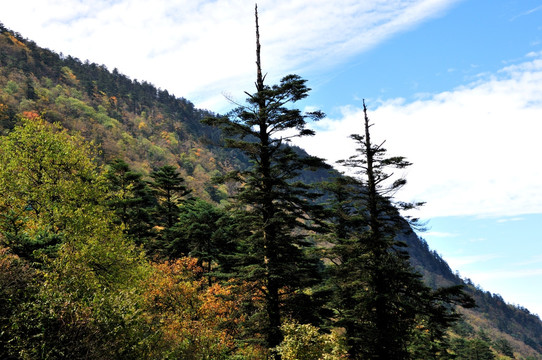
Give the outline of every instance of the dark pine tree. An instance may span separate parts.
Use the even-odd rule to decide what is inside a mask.
[[[151,252],[159,255],[163,255],[167,254],[167,249],[176,237],[174,227],[179,219],[180,210],[179,205],[191,191],[186,186],[183,179],[175,166],[165,165],[151,172],[151,178],[150,187],[154,190],[154,194],[157,200],[157,205],[154,212],[155,221],[158,225],[159,232],[156,241],[152,246]]]
[[[154,190],[159,204],[158,217],[161,221],[162,225],[169,229],[173,227],[177,221],[180,210],[179,205],[182,198],[190,193],[190,192],[184,183],[184,180],[174,166],[166,165],[150,173],[153,180],[150,185]]]
[[[234,253],[235,247],[235,225],[233,219],[227,211],[201,199],[193,198],[183,204],[178,221],[173,228],[175,236],[172,242],[167,245],[167,256],[170,258],[177,258],[188,255],[198,258],[198,265],[205,268],[211,283],[211,273],[218,272],[222,274],[231,272],[232,265],[229,260],[229,256]]]
[[[299,299],[303,294],[302,290],[312,286],[319,281],[318,259],[307,252],[311,244],[307,234],[319,228],[318,224],[311,216],[319,207],[312,202],[318,195],[306,185],[296,180],[302,170],[328,167],[321,159],[309,156],[299,156],[287,144],[290,138],[313,135],[313,131],[306,129],[306,120],[320,120],[324,115],[320,112],[302,113],[299,109],[292,108],[291,104],[305,98],[310,90],[298,75],[289,75],[283,78],[278,85],[269,86],[264,83],[260,59],[258,16],[256,7],[256,63],[257,67],[256,92],[248,95],[247,104],[234,109],[228,116],[204,119],[207,124],[218,126],[230,137],[224,140],[227,147],[240,150],[251,160],[252,165],[248,170],[231,172],[227,177],[238,182],[239,186],[233,200],[239,226],[240,246],[244,251],[238,255],[237,277],[255,286],[253,297],[262,299],[262,313],[254,314],[253,318],[264,319],[259,324],[258,332],[264,335],[266,347],[273,348],[281,342],[283,337],[280,328],[285,315],[297,317],[307,312],[299,308]],[[310,304],[306,302],[303,307],[310,308]]]
[[[422,205],[421,203],[407,203],[394,201],[393,196],[406,182],[403,177],[393,181],[390,169],[403,169],[411,164],[402,157],[387,157],[383,144],[376,145],[371,141],[369,120],[364,102],[364,133],[351,135],[358,146],[354,156],[338,162],[353,170],[353,176],[339,179],[327,188],[332,198],[334,246],[330,251],[330,259],[336,265],[331,267],[331,283],[334,290],[333,306],[337,313],[337,325],[345,327],[350,359],[406,359],[410,357],[408,349],[416,326],[422,317],[433,326],[431,330],[435,337],[442,336],[444,332],[436,331],[450,326],[455,317],[447,307],[440,307],[441,303],[463,300],[460,289],[434,292],[424,284],[420,276],[410,265],[406,245],[396,239],[400,232],[411,226],[419,226],[417,219],[408,218],[409,224],[400,215],[398,210],[407,210]]]
[[[109,205],[114,211],[126,234],[137,243],[147,245],[153,235],[151,230],[154,225],[153,220],[152,213],[157,204],[152,191],[144,180],[142,174],[132,170],[124,160],[118,159],[112,162],[108,167],[106,174],[110,192]]]
[[[456,310],[457,305],[461,306],[465,308],[470,308],[475,306],[474,300],[467,294],[463,290],[463,285],[456,285],[454,286],[444,287],[429,291],[424,295],[421,310],[418,316],[416,329],[412,334],[412,338],[409,348],[409,352],[414,359],[441,360],[454,358],[451,350],[451,346],[448,335],[448,330],[460,319],[460,315]]]

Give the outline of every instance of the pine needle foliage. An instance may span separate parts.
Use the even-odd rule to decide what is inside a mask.
[[[318,230],[319,226],[313,215],[321,208],[312,202],[318,195],[311,187],[295,180],[303,170],[328,168],[321,158],[309,156],[301,157],[287,143],[293,138],[313,135],[313,131],[306,128],[307,122],[320,120],[324,115],[320,111],[303,113],[291,105],[307,97],[309,90],[305,81],[296,75],[285,76],[278,85],[265,85],[261,67],[258,16],[256,7],[256,62],[257,68],[256,93],[247,93],[246,105],[240,105],[226,116],[205,119],[205,123],[219,127],[226,133],[225,146],[239,150],[250,159],[251,165],[247,170],[230,172],[224,179],[233,180],[240,184],[232,201],[238,219],[241,251],[238,256],[237,277],[254,285],[254,297],[263,300],[264,316],[254,314],[265,337],[265,343],[270,348],[277,346],[283,338],[280,328],[285,314],[299,317],[299,313],[307,313],[300,305],[306,306],[310,296],[302,291],[319,282],[318,267],[319,259],[307,253],[311,245],[308,234]]]
[[[411,164],[403,157],[388,157],[382,143],[377,146],[372,142],[367,107],[363,102],[364,117],[363,134],[350,135],[358,146],[354,155],[338,163],[352,169],[354,176],[342,178],[327,186],[332,198],[334,246],[330,251],[330,259],[335,265],[331,267],[331,279],[334,295],[333,306],[337,314],[336,324],[345,329],[350,359],[410,359],[412,354],[408,348],[414,340],[413,335],[421,321],[430,322],[432,338],[429,345],[434,350],[433,342],[440,342],[445,337],[446,329],[457,319],[449,303],[466,303],[468,299],[459,288],[433,291],[423,283],[421,276],[411,267],[405,243],[397,240],[400,233],[409,227],[398,211],[411,209],[423,204],[394,201],[393,196],[407,181],[403,178],[395,179],[390,169],[404,169]],[[418,225],[417,219],[410,218],[410,226]]]

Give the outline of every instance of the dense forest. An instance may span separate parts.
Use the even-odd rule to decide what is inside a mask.
[[[423,204],[398,203],[392,196],[407,180],[390,176],[394,169],[410,166],[406,158],[388,155],[380,139],[371,139],[369,109],[352,138],[358,150],[341,161],[357,176],[340,175],[322,160],[289,145],[289,138],[281,137],[283,129],[292,137],[313,135],[305,123],[323,118],[322,112],[303,113],[293,106],[309,94],[305,79],[289,74],[276,85],[266,85],[260,61],[259,31],[256,18],[256,87],[245,103],[224,116],[196,108],[187,100],[99,65],[49,51],[0,25],[0,359],[496,359],[542,359],[542,321],[525,308],[514,306],[453,273],[444,260],[415,235],[416,219],[400,216],[400,212]]]

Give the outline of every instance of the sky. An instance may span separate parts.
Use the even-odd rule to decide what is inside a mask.
[[[311,95],[299,104],[302,109],[325,111],[327,118],[311,125],[317,135],[296,142],[311,154],[323,157],[331,163],[354,154],[354,145],[347,136],[362,131],[362,99],[366,101],[373,126],[372,139],[385,141],[389,155],[403,155],[414,164],[400,175],[406,177],[408,184],[397,196],[398,200],[427,202],[424,207],[412,214],[428,221],[428,231],[420,234],[462,277],[469,278],[485,290],[499,294],[508,302],[542,315],[542,91],[542,2],[533,0],[265,0],[258,2],[262,50],[262,64],[268,84],[276,83],[283,76],[294,72],[308,80]],[[0,22],[43,47],[118,70],[133,79],[143,80],[193,102],[197,107],[223,114],[235,106],[229,101],[244,102],[244,91],[253,92],[255,75],[254,2],[235,0],[198,1],[194,0],[6,0],[0,2]]]

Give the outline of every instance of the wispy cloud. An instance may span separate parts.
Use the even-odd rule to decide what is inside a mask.
[[[476,238],[472,238],[468,240],[469,242],[474,243],[484,242],[488,240],[487,238],[483,237],[478,237]]]
[[[529,54],[522,63],[504,68],[494,74],[484,74],[477,81],[455,89],[411,102],[398,98],[383,101],[368,99],[369,115],[375,124],[373,129],[375,141],[386,139],[386,144],[390,155],[404,155],[415,164],[408,171],[407,179],[409,183],[398,196],[402,199],[428,202],[420,211],[422,217],[465,215],[508,216],[542,212],[542,168],[538,165],[538,156],[542,151],[539,135],[542,131],[540,116],[542,109],[542,54]],[[314,138],[304,140],[298,143],[314,154],[326,158],[331,162],[347,157],[354,153],[354,144],[348,140],[349,134],[361,131],[362,112],[358,107],[344,106],[341,118],[324,120],[317,126],[320,131]],[[320,145],[324,140],[328,145],[324,150]]]
[[[503,257],[498,254],[481,254],[477,255],[457,256],[447,257],[446,260],[449,264],[452,269],[459,269],[468,265],[481,263],[489,261]]]
[[[542,254],[538,254],[540,255],[536,255],[524,260],[525,261],[518,262],[515,264],[513,265],[516,266],[525,266],[529,265],[538,264],[542,265]]]
[[[502,218],[497,220],[497,223],[501,223],[514,222],[522,221],[525,219],[521,217],[513,217],[511,218]]]
[[[470,274],[474,280],[478,281],[482,283],[485,281],[497,279],[503,280],[510,279],[523,279],[533,277],[537,277],[542,276],[542,268],[535,269],[508,270],[496,271],[473,272]]]
[[[85,1],[80,0],[20,0],[1,2],[0,14],[5,25],[36,41],[40,45],[117,69],[133,78],[149,81],[176,94],[190,99],[200,106],[218,111],[228,103],[221,94],[226,91],[244,97],[243,91],[252,87],[254,68],[254,4],[239,0],[208,1],[146,0]],[[352,56],[366,50],[399,32],[407,30],[425,20],[439,15],[459,0],[417,0],[379,1],[339,0],[335,1],[315,0],[259,0],[263,63],[264,69],[274,69],[269,78],[292,72],[296,73],[325,68],[346,61]]]
[[[448,238],[460,236],[458,234],[446,232],[430,231],[422,233],[423,237],[427,237],[444,238]]]
[[[514,21],[521,17],[529,15],[538,11],[542,10],[542,5],[541,5],[534,8],[530,9],[515,16],[510,19],[510,21]]]

